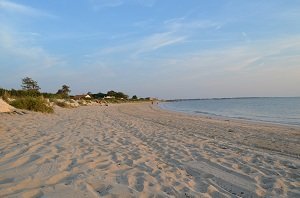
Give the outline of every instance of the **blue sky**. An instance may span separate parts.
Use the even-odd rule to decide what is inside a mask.
[[[185,1],[173,0],[62,0],[58,1],[42,0],[0,0],[0,87],[20,89],[21,78],[28,76],[38,81],[43,91],[55,92],[64,84],[70,85],[73,95],[88,92],[105,92],[111,89],[137,95],[142,97],[151,96],[162,98],[197,98],[220,97],[261,96],[300,96],[300,0],[190,0]]]

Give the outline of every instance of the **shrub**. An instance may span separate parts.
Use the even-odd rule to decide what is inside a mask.
[[[60,101],[55,101],[55,104],[60,107],[65,108],[71,108],[71,104],[70,106],[68,103]]]
[[[2,98],[5,102],[9,103],[9,99],[10,95],[9,93],[5,91],[2,96]]]
[[[13,106],[20,109],[24,109],[32,111],[47,113],[53,113],[54,111],[53,109],[45,99],[41,97],[33,98],[35,97],[25,97],[23,98],[19,98],[10,103]]]
[[[77,102],[79,103],[78,104],[82,106],[87,106],[87,102],[85,100],[81,100]]]

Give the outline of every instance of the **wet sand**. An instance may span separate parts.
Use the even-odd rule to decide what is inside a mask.
[[[73,109],[65,109],[57,108],[55,113],[51,115],[30,112],[25,114],[0,114],[0,197],[157,197],[289,197],[300,197],[300,129],[294,127],[218,119],[180,114],[159,109],[155,105],[143,104],[123,104],[105,107],[101,106],[90,106]]]

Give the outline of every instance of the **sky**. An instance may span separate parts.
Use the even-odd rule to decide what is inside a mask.
[[[69,85],[73,94],[106,92],[110,90],[120,91],[141,97],[151,96],[164,99],[269,96],[300,96],[300,0],[294,0],[153,0],[58,0],[0,0],[0,87],[10,89],[20,89],[21,79],[28,76],[39,82],[42,92],[56,92],[64,84]]]

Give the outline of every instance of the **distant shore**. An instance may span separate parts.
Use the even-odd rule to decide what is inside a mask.
[[[158,196],[163,197],[212,197],[221,196],[260,197],[269,196],[285,197],[300,196],[300,129],[295,127],[250,122],[189,115],[163,110],[150,103],[129,104],[129,103],[106,106],[87,106],[71,109],[56,108],[54,114],[48,115],[32,112],[22,115],[0,114],[0,197],[18,196],[31,197],[37,196],[56,197],[95,197],[99,196],[140,197]]]

